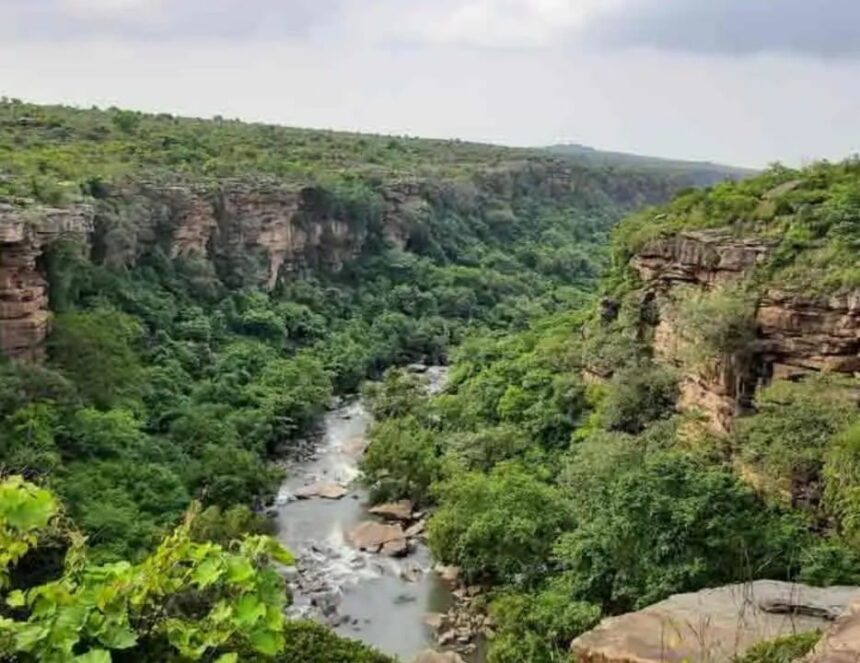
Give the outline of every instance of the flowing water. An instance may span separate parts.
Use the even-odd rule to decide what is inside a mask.
[[[367,512],[367,492],[357,481],[359,460],[366,447],[371,416],[358,398],[344,403],[326,414],[322,435],[310,458],[287,467],[288,476],[279,493],[277,511],[278,538],[297,556],[299,572],[288,578],[294,593],[293,615],[318,619],[331,623],[340,634],[359,639],[383,651],[407,661],[420,650],[434,647],[433,632],[423,623],[427,612],[445,612],[453,602],[449,588],[432,569],[432,560],[426,547],[420,542],[412,553],[401,559],[357,551],[345,542],[345,532],[364,520],[373,519]],[[337,501],[314,497],[297,501],[292,497],[299,488],[316,482],[335,483],[348,486],[351,492]],[[443,367],[429,367],[427,373],[430,390],[438,389],[446,377]]]

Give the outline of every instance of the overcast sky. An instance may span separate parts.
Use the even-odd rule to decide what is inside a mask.
[[[0,94],[41,102],[110,105],[203,116],[219,115],[303,126],[479,140],[515,145],[539,145],[571,141],[609,149],[758,166],[777,160],[796,165],[817,158],[840,158],[860,151],[860,0],[0,0]]]

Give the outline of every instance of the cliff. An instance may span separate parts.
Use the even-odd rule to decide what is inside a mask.
[[[97,200],[64,208],[0,205],[0,352],[16,359],[39,359],[44,353],[44,342],[50,330],[47,275],[43,259],[44,249],[60,238],[74,238],[95,262],[131,267],[156,246],[172,259],[207,261],[226,287],[260,287],[270,291],[281,277],[301,269],[318,269],[336,272],[359,254],[373,231],[390,244],[404,248],[414,227],[430,210],[420,185],[413,182],[392,183],[381,188],[373,216],[379,227],[370,229],[366,221],[335,200],[325,188],[261,182],[226,181],[217,185],[130,183],[110,188]]]
[[[752,314],[754,337],[740,352],[726,353],[703,366],[691,368],[681,360],[685,346],[695,342],[677,314],[677,300],[692,289],[707,292],[749,280],[772,259],[777,242],[769,239],[737,237],[729,227],[699,231],[685,231],[655,239],[645,244],[632,258],[630,265],[642,281],[644,299],[658,314],[649,335],[655,357],[681,369],[679,407],[683,411],[698,410],[705,414],[715,430],[725,432],[730,429],[733,418],[744,410],[757,387],[773,379],[796,379],[809,372],[830,371],[851,374],[860,371],[860,290],[841,291],[828,296],[816,296],[778,288],[766,282],[757,291]]]
[[[41,259],[44,247],[62,237],[86,238],[92,231],[94,214],[92,207],[83,205],[60,209],[48,208],[22,209],[0,203],[0,352],[9,357],[25,359],[40,358],[44,350],[43,344],[50,330],[51,316],[48,306],[48,284]]]

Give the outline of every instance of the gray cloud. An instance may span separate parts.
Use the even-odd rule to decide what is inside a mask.
[[[275,35],[280,37],[301,36],[335,19],[345,0],[55,0],[0,0],[0,35],[22,41],[53,39],[76,40],[94,37],[105,37],[134,40],[214,38],[238,38]]]
[[[622,46],[645,46],[665,50],[736,55],[770,52],[829,57],[860,56],[860,0],[631,0],[627,5],[597,17],[587,26],[586,38],[605,45]]]

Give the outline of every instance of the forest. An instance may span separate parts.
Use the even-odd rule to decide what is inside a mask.
[[[78,110],[5,101],[0,107],[0,196],[7,207],[24,218],[38,210],[86,205],[95,211],[91,236],[62,235],[46,246],[37,263],[46,280],[53,322],[45,361],[5,361],[0,364],[0,460],[4,478],[0,528],[4,597],[0,650],[23,660],[186,660],[231,660],[278,655],[278,660],[345,660],[339,646],[354,660],[382,660],[382,656],[335,638],[320,626],[283,621],[284,590],[269,564],[289,557],[270,537],[271,523],[260,510],[273,499],[282,474],[271,461],[289,453],[294,441],[311,434],[333,395],[355,392],[365,380],[410,361],[447,362],[455,348],[487,346],[486,333],[518,339],[546,316],[565,315],[586,305],[608,260],[608,233],[621,217],[645,204],[659,202],[687,184],[680,173],[584,165],[539,153],[452,142],[311,132],[221,120],[204,121],[111,110]],[[298,186],[313,192],[324,212],[364,238],[362,248],[335,270],[312,262],[280,275],[271,289],[258,278],[259,256],[241,246],[226,254],[171,255],[179,213],[170,205],[176,190],[203,190],[215,198],[237,182],[246,187]],[[417,179],[424,205],[410,222],[408,243],[398,246],[385,237],[384,185]],[[540,440],[559,439],[567,424],[550,411],[533,415]]]
[[[488,655],[491,663],[564,661],[570,640],[606,616],[640,608],[674,593],[754,578],[798,579],[816,585],[860,583],[860,428],[853,377],[825,373],[763,384],[730,434],[718,434],[678,406],[684,373],[743,355],[756,339],[754,311],[763,292],[774,287],[835,295],[857,287],[860,168],[855,161],[792,170],[778,166],[742,182],[693,182],[680,165],[577,162],[578,157],[457,142],[312,131],[125,111],[44,107],[6,99],[0,106],[0,202],[20,216],[85,204],[94,214],[90,237],[61,236],[39,256],[53,321],[44,360],[0,362],[0,655],[24,661],[257,660],[382,663],[389,658],[312,623],[284,618],[287,595],[275,566],[291,561],[264,513],[283,476],[275,462],[313,432],[335,396],[363,390],[376,420],[362,472],[375,500],[409,499],[432,512],[428,539],[435,559],[460,567],[498,626]],[[727,227],[736,239],[773,243],[771,257],[733,286],[680,296],[673,309],[696,348],[669,364],[654,354],[650,301],[630,260],[648,243],[667,234]],[[305,223],[321,220],[361,241],[336,265],[313,256],[277,270],[272,287],[261,274],[270,263],[248,237],[250,222],[228,210],[237,187],[256,196],[262,189],[314,197]],[[174,251],[189,214],[176,198],[192,194],[213,208],[215,231],[200,254]],[[450,381],[442,393],[430,397],[402,366],[415,361],[450,364]],[[390,192],[407,183],[422,205],[396,219],[405,237],[393,240]],[[243,241],[224,240],[231,228]]]

